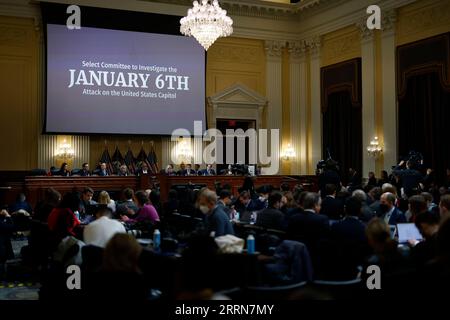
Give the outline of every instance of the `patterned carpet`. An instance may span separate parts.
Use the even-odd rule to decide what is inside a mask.
[[[7,276],[6,280],[0,280],[0,300],[38,300],[38,295],[40,284],[32,281],[25,281],[26,275],[15,276],[15,272],[10,272],[8,271],[16,269],[15,266],[20,266],[21,259],[20,258],[20,251],[23,246],[28,244],[28,240],[25,238],[20,238],[12,241],[13,250],[15,255],[15,259],[7,261]]]
[[[0,300],[38,300],[39,297],[38,294],[40,286],[39,284],[28,283],[14,282],[0,282]]]

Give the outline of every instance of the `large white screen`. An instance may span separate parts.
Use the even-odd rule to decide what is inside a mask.
[[[193,121],[198,120],[205,121],[205,57],[204,50],[194,39],[180,36],[144,33],[83,27],[78,30],[69,30],[66,26],[47,24],[47,94],[46,131],[57,133],[100,133],[123,134],[158,134],[167,135],[177,128],[185,128],[193,132]]]

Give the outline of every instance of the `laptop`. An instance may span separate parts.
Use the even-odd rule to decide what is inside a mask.
[[[415,225],[414,223],[401,223],[397,225],[398,239],[399,243],[406,243],[409,241],[407,240],[412,240],[421,241],[423,238],[419,231]]]

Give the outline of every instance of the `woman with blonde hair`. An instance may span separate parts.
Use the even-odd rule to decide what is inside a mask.
[[[112,211],[114,214],[116,211],[116,206],[115,201],[111,199],[107,191],[101,191],[98,198],[98,203],[100,204],[107,205]]]

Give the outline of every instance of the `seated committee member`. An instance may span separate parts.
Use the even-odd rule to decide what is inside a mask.
[[[181,168],[176,172],[176,175],[180,176],[184,176],[184,173],[186,169],[186,165],[183,163],[181,163],[179,167]]]
[[[137,171],[137,175],[140,176],[150,174],[149,169],[148,171],[148,167],[146,163],[142,163],[141,168]]]
[[[211,164],[208,164],[206,168],[207,169],[202,170],[202,175],[207,176],[217,175],[216,174],[216,173],[214,169],[213,169]]]
[[[105,164],[104,162],[100,164],[100,169],[98,173],[99,176],[109,176],[109,174],[107,169],[106,162]]]
[[[90,176],[91,174],[89,170],[89,164],[87,163],[83,163],[81,171],[79,173],[80,176]]]
[[[194,166],[194,170],[197,176],[198,175],[202,175],[202,170],[200,168],[202,167],[198,164],[195,164]]]
[[[197,202],[199,210],[206,216],[206,222],[208,230],[212,234],[217,237],[230,234],[234,236],[234,231],[228,215],[225,212],[222,205],[217,205],[217,196],[215,192],[208,189],[203,189],[199,195],[198,202]]]
[[[68,168],[68,164],[64,162],[61,166],[59,171],[58,171],[56,175],[61,176],[70,176],[70,170]]]
[[[169,164],[165,167],[167,168],[163,171],[163,175],[164,174],[168,176],[175,176],[176,174],[176,172],[174,170],[172,165],[170,164]]]
[[[84,229],[83,235],[84,237],[84,242],[88,245],[93,245],[104,248],[110,239],[117,233],[126,233],[125,227],[119,221],[111,219],[112,211],[109,207],[101,204],[98,210],[95,215],[96,216],[96,220],[87,225]]]
[[[133,174],[130,174],[126,165],[121,165],[119,169],[118,176],[129,176]]]
[[[193,168],[192,170],[191,164],[187,164],[185,169],[182,172],[181,169],[179,175],[184,176],[193,176],[197,175],[197,173]]]

